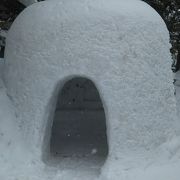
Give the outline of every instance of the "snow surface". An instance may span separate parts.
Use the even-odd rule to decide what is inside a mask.
[[[33,180],[45,179],[60,180],[91,180],[95,179],[102,180],[150,180],[154,179],[173,180],[180,180],[180,123],[176,115],[176,104],[174,96],[173,80],[170,68],[171,64],[168,41],[169,37],[165,24],[158,14],[143,2],[129,0],[125,1],[113,0],[94,0],[90,1],[84,0],[70,1],[62,0],[55,0],[35,4],[29,7],[16,19],[8,33],[3,77],[5,85],[0,81],[0,168],[0,179],[7,180],[24,180],[28,179]],[[60,159],[55,162],[48,155],[49,141],[52,123],[52,118],[58,92],[66,81],[77,76],[85,77],[92,80],[99,91],[105,109],[108,132],[109,155],[104,166],[100,165],[92,159],[80,158],[70,158]],[[49,161],[43,161],[45,157]]]
[[[7,96],[5,88],[1,80],[0,85],[0,124],[1,122],[0,131],[0,148],[1,152],[0,157],[0,179],[7,180],[14,180],[16,177],[20,180],[28,179],[33,180],[45,179],[50,180],[78,180],[83,178],[85,180],[91,180],[95,179],[100,180],[109,179],[106,177],[98,178],[98,162],[93,162],[89,159],[67,159],[58,162],[58,166],[51,166],[43,164],[33,157],[33,155],[28,148],[24,149],[21,145],[22,143],[22,139],[18,128],[14,122],[15,118],[14,108],[11,102]],[[180,164],[180,142],[178,137],[174,141],[170,141],[158,148],[157,152],[149,155],[151,156],[146,157],[141,153],[142,158],[146,161],[143,165],[139,165],[138,162],[138,158],[133,161],[127,162],[127,167],[122,167],[123,161],[118,163],[114,165],[121,168],[118,168],[118,174],[119,178],[126,180],[150,180],[154,179],[173,180],[179,180],[180,174],[179,170]],[[166,152],[167,158],[166,160],[164,157],[158,157],[163,155],[161,154]],[[109,174],[110,180],[113,176],[113,171],[112,174]],[[134,164],[138,164],[139,166],[134,168]],[[180,91],[177,91],[177,95],[180,96]],[[138,154],[133,154],[137,157]],[[152,158],[153,155],[156,158]],[[177,106],[180,107],[180,104]]]
[[[20,2],[26,6],[28,6],[39,1],[35,0],[19,0],[19,2]]]

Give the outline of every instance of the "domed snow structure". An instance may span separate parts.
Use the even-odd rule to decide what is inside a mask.
[[[170,68],[171,64],[169,49],[169,36],[164,22],[156,12],[143,2],[136,0],[93,0],[89,1],[85,0],[55,0],[35,4],[24,10],[15,21],[8,34],[5,57],[4,74],[3,78],[7,89],[7,93],[13,104],[16,116],[13,121],[18,127],[22,141],[17,140],[15,145],[21,148],[21,152],[28,155],[23,157],[23,163],[27,159],[30,164],[23,167],[23,177],[19,175],[22,169],[14,166],[18,176],[24,180],[26,176],[32,179],[61,179],[65,180],[76,179],[93,179],[97,178],[111,180],[142,178],[151,177],[164,179],[178,177],[175,168],[171,169],[170,177],[167,169],[164,174],[163,168],[157,174],[152,170],[144,172],[150,164],[158,164],[156,160],[167,160],[166,166],[169,162],[169,156],[174,157],[178,150],[179,145],[177,139],[180,132],[180,123],[176,116],[176,106],[174,96],[173,80]],[[99,168],[102,171],[92,177],[92,171]],[[35,170],[24,170],[27,166]],[[11,163],[11,158],[5,162]],[[6,171],[0,171],[0,176]],[[83,173],[79,175],[80,168]],[[52,171],[52,165],[56,170]],[[91,161],[90,166],[87,161]]]

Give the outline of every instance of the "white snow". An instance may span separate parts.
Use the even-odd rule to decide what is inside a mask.
[[[171,63],[169,51],[169,36],[164,23],[157,13],[144,3],[139,1],[99,0],[86,1],[82,0],[60,0],[55,0],[35,4],[27,8],[15,21],[8,34],[5,56],[5,64],[0,65],[0,71],[4,71],[0,76],[5,82],[0,81],[0,179],[7,180],[42,180],[64,180],[117,180],[121,179],[128,180],[162,180],[180,180],[180,123],[176,115],[176,104],[174,96],[173,80],[172,73],[170,69]],[[66,81],[78,76],[88,78],[93,81],[99,91],[106,114],[109,154],[104,166],[98,159],[73,157],[52,159],[49,155],[49,141],[51,133],[52,121],[58,93]],[[96,146],[89,151],[95,156],[97,152]]]

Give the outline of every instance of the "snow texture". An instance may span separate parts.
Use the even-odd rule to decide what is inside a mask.
[[[180,123],[176,116],[176,104],[174,96],[173,80],[170,68],[171,64],[169,49],[169,36],[165,25],[159,15],[147,5],[140,1],[124,0],[75,0],[55,0],[35,4],[25,9],[15,21],[8,34],[5,56],[4,77],[6,90],[2,82],[0,93],[0,116],[1,132],[6,131],[7,136],[1,137],[0,146],[0,163],[3,167],[0,171],[0,179],[9,180],[17,178],[21,180],[28,179],[34,180],[38,179],[67,180],[85,179],[116,180],[122,179],[127,180],[161,179],[166,180],[179,180],[180,174],[178,170],[180,154]],[[104,106],[106,117],[109,151],[109,155],[99,175],[94,175],[81,164],[69,169],[49,166],[47,162],[42,160],[47,159],[49,152],[49,142],[51,131],[53,114],[55,107],[58,93],[66,82],[75,77],[85,77],[93,81],[99,91]],[[10,145],[8,139],[12,139]]]

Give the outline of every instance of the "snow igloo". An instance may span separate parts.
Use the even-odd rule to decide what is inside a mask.
[[[84,158],[89,169],[88,161],[92,160],[95,166],[99,163],[99,178],[111,180],[119,180],[128,169],[133,169],[145,164],[150,159],[156,159],[160,152],[160,147],[178,134],[180,129],[176,114],[172,73],[170,68],[171,64],[169,37],[167,29],[161,17],[148,5],[138,0],[62,0],[53,0],[35,4],[24,10],[14,22],[8,34],[5,56],[5,60],[3,77],[8,96],[14,105],[16,117],[13,122],[18,126],[22,141],[17,145],[24,148],[25,152],[30,152],[36,160],[46,166],[57,166],[62,163],[64,159],[75,159],[74,164],[79,166],[76,160]],[[70,180],[70,174],[64,180]],[[124,179],[133,179],[133,175]],[[59,169],[58,174],[65,172]]]

